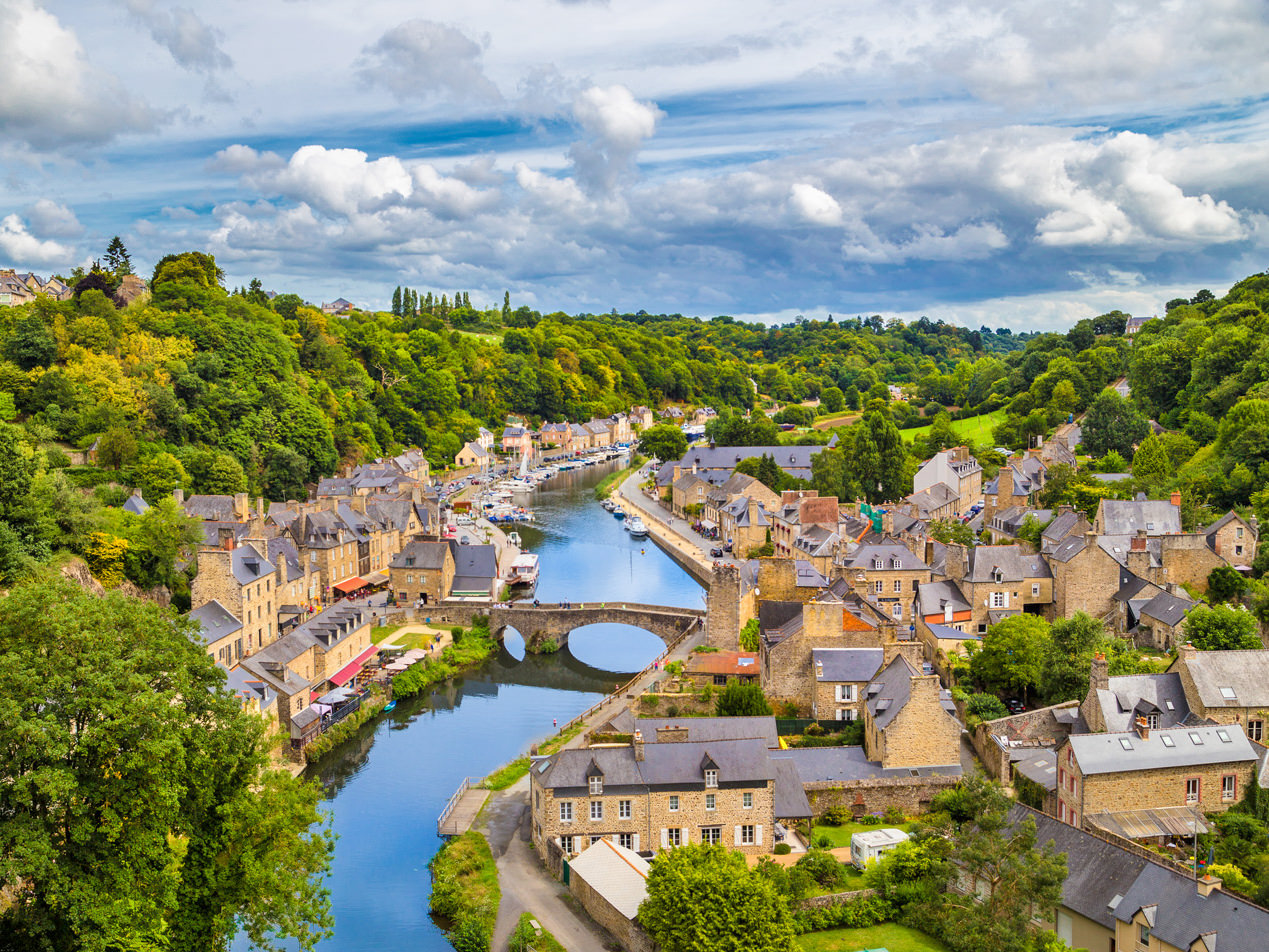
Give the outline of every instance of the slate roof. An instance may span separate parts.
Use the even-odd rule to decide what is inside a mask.
[[[962,769],[960,763],[916,768],[883,768],[879,762],[869,761],[862,746],[843,746],[845,747],[794,748],[770,752],[773,760],[787,759],[795,765],[803,784],[815,782],[834,782],[888,778],[909,778],[915,774],[920,777],[945,776],[961,777]]]
[[[796,586],[802,588],[819,588],[828,585],[828,579],[817,570],[810,562],[803,559],[794,559]]]
[[[936,483],[926,489],[907,495],[906,500],[918,509],[923,517],[928,517],[931,513],[959,500],[959,494],[943,483]]]
[[[464,546],[451,539],[449,543],[455,564],[455,588],[457,586],[459,576],[488,580],[498,577],[497,556],[496,546],[489,544],[472,544]]]
[[[296,579],[304,574],[298,550],[293,540],[285,535],[267,540],[266,546],[266,555],[275,566],[285,561],[288,570],[287,575],[288,581]]]
[[[1047,554],[1050,561],[1054,560],[1065,563],[1084,550],[1086,543],[1085,535],[1077,534],[1069,537],[1056,544]]]
[[[140,516],[145,514],[151,507],[144,499],[140,491],[138,490],[133,492],[123,504],[122,509],[127,512]]]
[[[809,480],[811,476],[811,461],[814,455],[823,450],[823,446],[780,446],[767,446],[694,447],[689,449],[679,462],[680,470],[691,470],[694,463],[699,470],[720,471],[726,474],[721,479],[707,477],[711,483],[723,482],[734,470],[737,464],[745,459],[766,455],[771,456],[780,468],[790,476]]]
[[[940,639],[946,639],[978,641],[982,641],[982,636],[976,632],[967,632],[961,631],[953,627],[941,624],[926,622],[927,626],[936,637]]]
[[[198,624],[204,646],[211,644],[242,629],[242,622],[231,613],[223,604],[216,600],[212,600],[190,611],[187,617]]]
[[[779,739],[774,716],[744,716],[739,717],[695,717],[679,719],[671,718],[637,718],[626,732],[640,730],[646,743],[657,743],[657,729],[669,727],[682,727],[688,730],[688,742],[708,742],[718,740],[761,739],[770,747],[778,747]]]
[[[1223,651],[1200,651],[1187,661],[1187,667],[1201,701],[1205,707],[1253,707],[1269,706],[1269,650],[1227,650]],[[1220,688],[1231,688],[1236,696],[1232,699],[1224,697]]]
[[[1019,581],[1036,578],[1052,578],[1052,573],[1042,556],[1023,552],[1019,545],[981,546],[970,550],[968,567],[965,578],[972,582],[993,582],[995,571],[999,570],[1002,581]]]
[[[871,570],[875,571],[874,564],[879,558],[882,563],[881,570],[923,571],[930,569],[927,565],[904,546],[896,543],[860,545],[845,563],[848,568]]]
[[[778,820],[808,818],[812,816],[812,811],[796,764],[792,760],[772,757],[772,763],[775,773],[775,781],[773,787],[773,817]]]
[[[813,557],[827,557],[832,555],[840,539],[837,533],[827,527],[819,525],[811,525],[804,530],[794,539],[793,547],[806,554]]]
[[[884,651],[880,648],[824,648],[812,650],[812,658],[817,680],[825,682],[857,683],[870,682],[881,668],[884,660]]]
[[[1021,748],[1010,751],[1010,758],[1016,772],[1038,784],[1045,789],[1051,791],[1056,789],[1057,779],[1056,752],[1050,748]]]
[[[1258,761],[1258,756],[1239,725],[1216,726],[1212,725],[1151,730],[1148,737],[1142,737],[1134,732],[1072,734],[1067,741],[1073,749],[1083,775],[1105,774],[1160,769]],[[1164,738],[1169,738],[1174,746],[1164,744]],[[1226,739],[1222,740],[1218,733],[1222,733]]]
[[[775,644],[803,628],[802,615],[803,607],[802,602],[765,600],[759,602],[759,627],[763,637],[769,644]]]
[[[256,666],[253,670],[260,671],[263,662],[275,662],[286,665],[309,649],[315,647],[323,652],[327,651],[371,621],[371,611],[368,605],[341,600],[318,614],[311,617],[300,626],[258,651],[243,663],[255,662]]]
[[[433,542],[411,541],[391,559],[390,568],[410,568],[435,570],[443,568],[446,555],[451,549],[448,542]],[[408,562],[413,558],[413,563]]]
[[[938,582],[921,583],[917,594],[918,610],[922,616],[938,615],[942,617],[946,606],[950,605],[953,611],[967,611],[972,608],[954,581],[947,580]]]
[[[1145,529],[1149,535],[1181,533],[1180,509],[1167,500],[1118,500],[1104,499],[1101,503],[1102,528],[1105,535],[1133,535],[1139,529]]]
[[[866,706],[877,727],[884,730],[897,714],[906,704],[910,696],[911,677],[919,673],[902,655],[897,655],[866,688]]]
[[[1132,730],[1137,715],[1159,714],[1159,728],[1171,728],[1185,723],[1191,712],[1180,676],[1175,671],[1159,674],[1125,675],[1108,678],[1108,688],[1097,692],[1097,698],[1107,730],[1111,732],[1122,732]]]
[[[1170,626],[1174,626],[1182,621],[1187,613],[1196,605],[1194,601],[1174,595],[1164,591],[1157,594],[1142,606],[1138,615],[1146,614]]]
[[[234,548],[231,553],[231,571],[238,584],[244,586],[258,581],[273,574],[276,567],[268,558],[259,551],[253,543],[245,543]]]
[[[1047,547],[1055,546],[1073,533],[1079,532],[1082,520],[1080,513],[1072,512],[1064,512],[1054,516],[1050,523],[1041,533],[1042,546]]]
[[[542,786],[555,790],[557,796],[586,791],[592,763],[602,773],[605,789],[661,787],[704,787],[704,764],[707,757],[717,765],[719,785],[775,780],[775,770],[764,739],[736,739],[695,742],[644,744],[644,760],[636,762],[633,746],[568,749],[558,752],[547,759],[549,767],[536,766]]]
[[[201,495],[197,494],[186,498],[182,505],[183,510],[187,515],[206,521],[233,522],[239,521],[235,509],[233,495]]]
[[[275,690],[266,682],[240,667],[230,671],[220,663],[216,665],[227,672],[226,690],[233,694],[241,699],[257,701],[262,712],[275,704],[277,695]]]

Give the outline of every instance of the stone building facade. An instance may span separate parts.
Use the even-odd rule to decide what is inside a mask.
[[[389,567],[389,585],[397,601],[408,605],[434,605],[450,595],[455,572],[455,562],[451,548],[452,542],[430,542],[412,541],[391,559]]]
[[[950,696],[943,693],[936,675],[922,675],[905,657],[899,656],[890,662],[868,687],[864,713],[865,729],[865,750],[869,760],[880,762],[883,768],[917,768],[960,763],[960,723],[956,720]]]
[[[1199,651],[1188,643],[1178,646],[1177,657],[1169,671],[1179,674],[1191,710],[1196,717],[1222,724],[1240,726],[1251,740],[1263,744],[1266,740],[1265,724],[1269,717],[1269,650]]]
[[[895,623],[904,626],[914,626],[916,615],[915,605],[919,585],[932,580],[930,567],[903,545],[892,540],[886,543],[861,546],[844,564],[845,577],[856,594],[874,604]]]
[[[248,655],[272,643],[277,638],[277,589],[276,566],[262,553],[267,552],[267,544],[262,540],[252,540],[235,547],[230,540],[225,544],[232,547],[204,547],[196,553],[198,572],[191,586],[191,605],[196,608],[211,601],[217,601],[231,612],[242,624],[243,654]]]

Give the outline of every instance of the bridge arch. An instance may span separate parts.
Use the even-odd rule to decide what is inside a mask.
[[[564,647],[572,630],[596,624],[611,623],[628,625],[648,631],[668,644],[675,641],[692,627],[703,623],[704,612],[700,610],[622,602],[606,603],[590,602],[534,605],[527,603],[513,603],[492,608],[489,617],[490,632],[501,641],[507,627],[514,627],[524,638],[527,651],[536,652],[550,639],[559,647]]]

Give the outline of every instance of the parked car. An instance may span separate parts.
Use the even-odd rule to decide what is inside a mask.
[[[723,557],[724,553],[723,549],[718,547],[713,547],[710,551],[711,558],[719,559]]]
[[[1006,707],[1011,714],[1018,714],[1026,711],[1026,705],[1019,698],[1007,698],[1004,702]]]
[[[470,537],[466,536],[462,536],[459,540],[459,545],[470,545],[471,541]]]

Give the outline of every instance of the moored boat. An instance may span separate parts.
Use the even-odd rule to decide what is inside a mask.
[[[626,524],[632,538],[646,538],[649,533],[647,527],[640,517],[636,516],[630,519]]]

